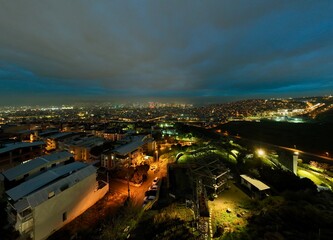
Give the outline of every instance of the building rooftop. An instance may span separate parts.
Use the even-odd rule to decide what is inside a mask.
[[[242,178],[254,186],[260,191],[266,190],[271,188],[259,180],[252,178],[246,175],[240,175],[241,177]]]
[[[83,168],[87,166],[87,164],[80,162],[74,162],[72,163],[67,165],[63,165],[49,170],[35,177],[30,179],[11,189],[7,191],[6,190],[6,194],[13,200],[16,201],[28,195],[33,192],[34,192],[60,178],[72,173],[73,172]]]
[[[42,132],[41,131],[38,135],[41,137],[45,137],[56,133],[59,133],[59,130],[53,129],[49,129],[47,130],[46,130]]]
[[[80,181],[91,175],[96,173],[96,168],[91,165],[84,165],[86,166],[69,175],[35,192],[26,196],[14,204],[14,207],[19,213],[28,207],[33,207],[37,206],[48,199],[50,198],[50,193],[56,195]]]
[[[11,151],[16,149],[28,147],[31,147],[43,145],[46,144],[42,141],[37,141],[35,142],[18,142],[14,143],[6,144],[2,147],[0,149],[0,154],[3,153]]]
[[[48,136],[47,138],[52,139],[58,139],[73,135],[76,133],[70,132],[61,132],[59,133],[53,134]]]
[[[118,129],[116,128],[114,129],[108,129],[104,131],[104,133],[109,134],[124,134],[127,132],[122,130],[123,129]]]
[[[23,164],[18,165],[12,168],[7,170],[2,173],[9,181],[12,181],[36,169],[38,169],[38,170],[43,167],[49,165],[53,163],[66,161],[67,160],[71,157],[73,157],[74,156],[70,153],[66,151],[61,151],[63,152],[55,152],[49,155],[45,155],[31,160],[30,161]]]
[[[136,136],[132,138],[132,142],[128,143],[118,147],[113,150],[112,151],[117,153],[121,155],[125,155],[136,150],[138,148],[142,146],[147,143],[152,141],[152,138],[148,138],[148,137],[144,135],[139,135],[141,136]]]
[[[98,137],[87,137],[85,138],[81,138],[78,140],[73,140],[66,142],[66,144],[76,146],[85,147],[87,148],[96,146],[101,145],[106,141],[102,138]]]
[[[19,134],[30,134],[34,132],[31,130],[22,130],[17,132]]]

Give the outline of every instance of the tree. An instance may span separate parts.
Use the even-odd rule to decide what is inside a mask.
[[[147,173],[149,169],[149,165],[145,164],[146,165],[141,165],[136,167],[135,171],[131,180],[131,181],[135,183],[139,183],[144,182],[147,178]]]

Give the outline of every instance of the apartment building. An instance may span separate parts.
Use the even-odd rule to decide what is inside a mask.
[[[101,161],[101,166],[107,169],[112,169],[126,165],[130,165],[134,166],[143,164],[145,160],[144,155],[149,151],[154,151],[155,143],[153,139],[150,135],[141,135],[137,136],[131,136],[123,140],[121,145],[112,150],[106,152],[102,154]]]
[[[64,165],[74,161],[72,154],[66,151],[62,151],[60,152],[53,152],[52,154],[46,155],[29,160],[23,164],[18,165],[3,172],[5,188],[8,189],[16,186],[30,178],[41,173],[46,171],[51,168],[53,168],[60,165]]]
[[[96,180],[97,174],[97,169],[92,165],[80,162],[73,162],[68,164],[57,166],[28,179],[17,186],[5,192],[8,202],[7,210],[9,215],[9,222],[20,232],[22,239],[44,240],[57,230],[77,217],[103,197],[108,192],[108,183]],[[36,166],[39,169],[42,165]]]
[[[43,155],[44,151],[45,143],[42,141],[38,141],[36,142],[24,142],[6,143],[0,144],[0,169],[2,168],[6,169],[10,167],[14,166],[34,157],[38,156]]]

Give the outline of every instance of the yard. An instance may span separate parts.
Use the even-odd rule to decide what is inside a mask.
[[[238,231],[242,231],[247,224],[247,219],[251,214],[250,208],[252,201],[249,196],[245,194],[242,190],[232,183],[230,183],[230,189],[226,190],[219,194],[218,198],[213,201],[209,201],[209,206],[211,213],[211,218],[212,222],[213,232],[214,233],[219,229],[226,233],[233,233]],[[221,235],[220,239],[224,239]]]
[[[332,178],[328,177],[325,173],[321,173],[316,171],[304,168],[298,167],[298,171],[297,172],[298,176],[302,178],[304,177],[308,178],[313,181],[316,185],[320,185],[325,186],[332,188],[333,185]]]

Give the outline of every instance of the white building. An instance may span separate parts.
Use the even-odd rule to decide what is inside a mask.
[[[13,187],[24,181],[24,180],[32,177],[32,176],[40,174],[48,169],[74,161],[72,154],[66,151],[59,152],[53,152],[52,154],[46,155],[32,159],[22,164],[18,165],[3,172],[4,179],[6,188]]]
[[[127,164],[130,165],[140,165],[145,162],[144,153],[148,151],[155,151],[155,141],[148,134],[147,136],[143,135],[137,136],[131,136],[129,141],[118,147],[110,151],[103,153],[101,159],[101,166],[107,169],[112,169],[118,166],[123,166]]]
[[[60,149],[59,144],[59,142],[63,142],[65,140],[72,139],[78,136],[78,134],[73,132],[59,132],[61,133],[56,133],[51,135],[46,138],[46,150],[49,151],[57,149]]]
[[[7,191],[9,220],[20,233],[23,237],[30,238],[34,240],[43,240],[81,214],[94,204],[106,194],[108,190],[108,184],[104,182],[98,182],[96,179],[97,175],[95,167],[81,162],[75,162],[56,167],[48,170],[30,179]]]
[[[298,163],[298,157],[299,153],[298,152],[294,152],[293,157],[293,164],[292,171],[297,177]]]
[[[24,161],[43,154],[45,144],[42,140],[37,142],[20,142],[4,144],[0,144],[0,168],[5,167],[11,166],[19,164]]]
[[[257,179],[251,177],[247,175],[240,175],[241,179],[241,184],[245,186],[251,191],[252,195],[252,197],[260,199],[268,195],[270,188],[269,186]]]
[[[102,138],[101,138],[93,136],[87,136],[85,137],[76,139],[72,139],[64,142],[64,150],[66,150],[70,152],[74,155],[74,160],[79,161],[92,162],[96,160],[91,156],[90,151],[93,147],[97,146],[101,146],[106,141]]]

